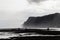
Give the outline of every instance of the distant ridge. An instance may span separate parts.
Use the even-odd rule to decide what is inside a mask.
[[[25,22],[24,22],[23,26],[26,27],[32,28],[37,27],[35,28],[40,28],[53,27],[59,27],[60,29],[60,13],[53,13],[55,14],[51,14],[40,17],[29,17],[27,21]]]

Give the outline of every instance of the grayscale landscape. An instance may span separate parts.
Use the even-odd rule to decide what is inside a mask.
[[[60,0],[0,0],[0,40],[3,40],[1,39],[6,40],[60,40]]]

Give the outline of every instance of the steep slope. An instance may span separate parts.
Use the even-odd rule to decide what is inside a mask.
[[[34,27],[39,28],[43,27],[41,28],[50,27],[60,27],[60,14],[59,13],[55,13],[53,14],[47,15],[40,17],[29,17],[27,21],[25,22],[24,22],[23,26],[25,27],[29,27],[30,29],[30,27],[34,28]]]

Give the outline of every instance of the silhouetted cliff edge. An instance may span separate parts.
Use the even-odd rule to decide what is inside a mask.
[[[36,28],[39,27],[37,28],[41,27],[39,28],[43,27],[41,28],[49,27],[59,27],[60,29],[60,13],[53,13],[55,14],[51,14],[40,17],[29,17],[27,21],[25,22],[24,22],[23,26],[26,27],[33,27],[31,28],[36,27]]]

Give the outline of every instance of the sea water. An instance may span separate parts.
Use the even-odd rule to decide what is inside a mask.
[[[0,39],[10,39],[12,37],[23,37],[34,36],[60,36],[60,35],[46,35],[33,33],[19,33],[7,32],[0,32]]]
[[[8,38],[17,36],[19,35],[12,32],[0,32],[0,39],[10,39]]]

